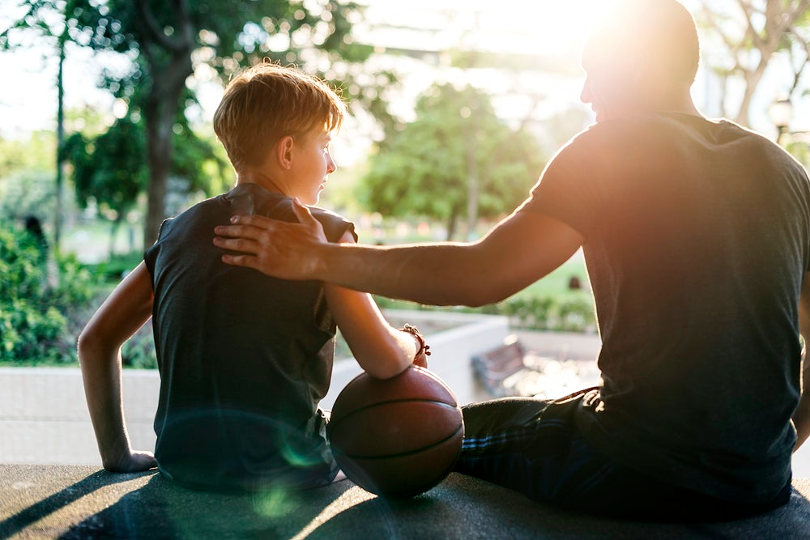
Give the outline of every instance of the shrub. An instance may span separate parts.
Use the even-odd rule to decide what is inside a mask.
[[[475,308],[458,307],[444,308],[428,306],[390,299],[379,296],[374,297],[379,306],[384,309],[404,309],[452,311],[500,315],[509,317],[511,326],[515,328],[538,330],[581,332],[594,332],[596,328],[596,320],[593,302],[590,293],[584,291],[555,294],[538,294],[527,291],[521,292],[499,303]]]
[[[121,351],[122,364],[126,367],[145,369],[152,369],[157,368],[156,354],[152,326],[152,319],[150,318],[143,327],[136,332],[132,337],[123,344]]]
[[[75,336],[69,331],[68,314],[87,303],[92,296],[94,277],[72,256],[58,257],[51,263],[37,238],[25,231],[19,229],[8,223],[0,223],[0,290],[0,361],[23,365],[42,363],[63,363],[76,361]],[[61,276],[58,285],[53,284],[57,275]]]
[[[143,259],[143,251],[135,251],[124,254],[112,254],[108,260],[92,266],[93,273],[108,282],[118,284],[123,277],[127,273],[137,266]]]

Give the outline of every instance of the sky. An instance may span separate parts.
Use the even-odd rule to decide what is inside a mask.
[[[546,95],[544,106],[553,110],[538,112],[541,117],[577,104],[583,77],[578,70],[578,56],[598,0],[500,0],[496,3],[489,0],[410,0],[406,3],[389,0],[363,0],[368,5],[367,24],[360,24],[357,29],[360,40],[384,43],[388,47],[409,47],[428,39],[430,47],[445,48],[460,44],[501,53],[518,52],[561,58],[570,63],[572,76],[535,76],[519,82]],[[55,125],[56,103],[55,85],[57,64],[53,54],[54,44],[40,38],[13,52],[0,54],[0,137],[23,137],[34,129],[53,129]],[[121,66],[121,60],[110,54],[94,56],[86,50],[71,46],[65,68],[66,103],[68,108],[79,108],[88,105],[113,113],[116,105],[109,95],[95,86],[103,66]],[[437,71],[408,65],[399,101],[392,103],[392,112],[407,119],[414,98],[437,78]],[[209,123],[223,91],[218,84],[196,83],[203,108],[198,117],[198,122]],[[509,96],[509,85],[516,81],[501,81],[500,89],[494,76],[483,71],[477,74],[506,103],[503,110],[521,107],[519,96]],[[711,101],[711,82],[704,77],[698,80],[694,92],[698,106]],[[5,27],[14,15],[15,0],[0,0],[0,27]],[[780,81],[765,80],[763,95],[777,93]],[[766,130],[770,128],[764,112],[754,117],[753,126]],[[682,0],[691,10],[698,0]],[[801,113],[804,109],[798,107],[796,117],[810,117]]]
[[[577,12],[583,4],[591,4],[593,0],[584,0],[523,2],[519,0],[503,0],[498,3],[480,0],[469,0],[463,3],[450,0],[410,0],[407,4],[385,0],[365,0],[368,4],[368,17],[375,25],[419,27],[425,29],[417,34],[418,39],[431,39],[436,47],[451,47],[460,42],[496,52],[518,51],[530,53],[546,51],[564,51],[575,60],[577,42],[584,38],[584,27]],[[0,134],[6,137],[20,135],[33,129],[51,128],[54,124],[56,96],[55,85],[57,64],[53,54],[54,44],[38,38],[25,47],[10,53],[0,53],[0,72],[7,74],[0,81]],[[66,103],[69,108],[79,108],[88,103],[112,111],[113,102],[109,95],[95,87],[103,63],[115,63],[114,55],[94,56],[88,51],[77,47],[70,47],[65,68]],[[387,46],[410,46],[408,28],[382,30],[364,28],[364,38],[385,40]],[[209,122],[221,94],[221,88],[202,88],[202,101],[205,107],[202,120]],[[5,27],[12,12],[0,9],[0,26]],[[0,4],[14,4],[13,0],[0,0]],[[416,86],[427,86],[428,82],[423,81]]]

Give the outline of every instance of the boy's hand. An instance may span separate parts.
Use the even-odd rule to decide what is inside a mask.
[[[118,459],[112,463],[104,463],[104,468],[108,471],[116,473],[126,473],[146,471],[157,467],[157,462],[152,452],[144,451],[131,451]]]
[[[267,275],[279,278],[294,280],[317,279],[318,259],[316,251],[318,247],[328,244],[321,224],[312,216],[311,212],[296,199],[293,204],[293,210],[300,223],[294,223],[275,220],[261,216],[235,216],[231,219],[232,225],[216,227],[213,243],[220,248],[243,253],[239,255],[222,255],[222,261],[232,265],[253,268]]]
[[[428,367],[427,356],[422,352],[415,357],[413,361],[413,365],[423,368],[428,369]]]

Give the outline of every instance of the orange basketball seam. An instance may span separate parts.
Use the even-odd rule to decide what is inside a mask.
[[[463,432],[463,422],[453,433],[443,439],[417,449],[393,454],[389,454],[378,456],[371,456],[355,455],[344,452],[337,447],[332,446],[333,453],[338,453],[350,459],[363,459],[367,460],[386,459],[398,458],[419,453],[426,450],[437,446],[455,437],[459,432]]]
[[[459,410],[458,405],[430,399],[424,399],[404,398],[402,399],[396,399],[371,403],[355,409],[335,420],[330,420],[327,424],[327,431],[330,432],[335,429],[335,426],[343,422],[347,419],[363,411],[383,405],[406,402],[417,403],[434,403],[450,409]],[[335,411],[333,408],[332,413],[332,419],[335,415]]]

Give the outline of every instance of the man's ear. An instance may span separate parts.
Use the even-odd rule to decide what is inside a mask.
[[[284,135],[277,143],[275,149],[276,158],[279,165],[283,170],[288,170],[292,167],[293,159],[294,138],[290,135]]]

